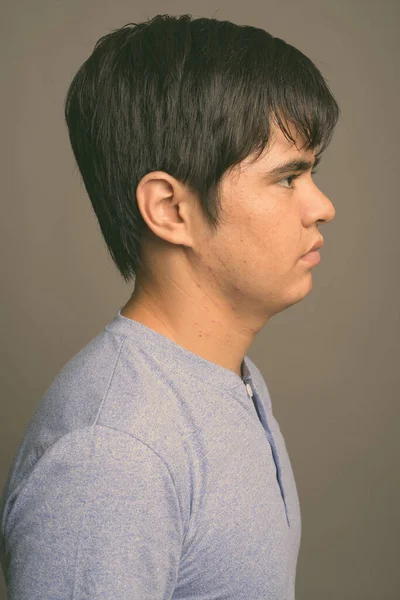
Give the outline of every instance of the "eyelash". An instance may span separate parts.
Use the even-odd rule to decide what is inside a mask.
[[[299,174],[295,175],[289,176],[279,181],[286,181],[291,180],[289,183],[289,186],[293,180],[298,178],[300,175]],[[316,168],[311,171],[311,175],[315,175],[317,173],[318,169]],[[286,188],[289,189],[293,189],[291,186],[290,188]],[[279,183],[281,182],[277,182]]]

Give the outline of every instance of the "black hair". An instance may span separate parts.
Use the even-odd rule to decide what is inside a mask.
[[[198,198],[207,223],[215,233],[221,221],[220,181],[225,172],[256,152],[255,161],[270,145],[272,120],[278,125],[287,139],[295,143],[284,123],[292,123],[305,141],[307,150],[317,150],[318,157],[329,144],[339,116],[339,108],[326,81],[314,63],[298,49],[260,28],[207,18],[192,19],[192,15],[171,16],[162,14],[141,23],[129,23],[101,37],[96,43],[92,53],[79,69],[69,86],[65,101],[65,117],[75,158],[110,254],[125,282],[135,277],[138,269],[144,269],[140,251],[142,234],[147,225],[140,212],[136,199],[137,186],[142,177],[152,171],[165,171],[186,186]]]

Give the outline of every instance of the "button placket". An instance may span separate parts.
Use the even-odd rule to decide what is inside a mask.
[[[267,429],[267,437],[270,444],[275,465],[277,473],[277,479],[285,509],[286,518],[287,518],[288,525],[290,528],[290,523],[289,518],[285,495],[281,478],[281,470],[280,463],[275,442],[273,438],[272,433],[267,422],[266,421],[265,425]],[[263,423],[259,411],[257,403],[255,400],[253,392],[251,385],[247,382],[245,385],[248,395],[253,401],[257,414],[262,425]]]

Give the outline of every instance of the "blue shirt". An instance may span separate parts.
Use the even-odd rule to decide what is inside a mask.
[[[1,560],[10,600],[284,600],[294,600],[296,568],[301,534],[301,521],[298,494],[283,435],[273,414],[270,396],[261,372],[246,354],[242,364],[243,379],[233,371],[202,358],[141,323],[121,316],[121,308],[111,322],[61,369],[38,404],[17,451],[1,499]]]

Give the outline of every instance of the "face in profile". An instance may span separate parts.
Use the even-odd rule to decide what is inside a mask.
[[[222,207],[224,215],[223,223],[216,234],[210,234],[205,226],[195,241],[193,249],[193,262],[217,295],[226,298],[235,312],[251,312],[254,317],[267,318],[304,298],[311,289],[313,264],[301,258],[321,236],[316,226],[322,221],[329,222],[335,217],[335,210],[332,203],[316,185],[311,174],[311,168],[305,172],[291,170],[283,174],[270,174],[278,164],[301,159],[314,163],[316,154],[297,149],[276,127],[274,142],[270,149],[253,165],[248,159],[242,163],[239,171],[231,172],[225,176],[222,185]],[[297,138],[297,145],[301,148]]]
[[[271,316],[302,300],[311,291],[313,264],[302,258],[322,236],[317,227],[320,222],[329,222],[336,216],[333,204],[315,184],[311,171],[316,154],[306,151],[292,127],[290,131],[296,142],[294,146],[277,127],[272,130],[272,143],[255,163],[250,156],[237,167],[225,173],[221,183],[221,223],[216,232],[210,228],[200,209],[198,199],[174,178],[163,172],[152,172],[143,178],[137,189],[138,204],[148,229],[143,242],[143,256],[146,266],[146,273],[138,273],[132,298],[125,312],[139,319],[145,306],[147,323],[151,314],[168,327],[169,332],[179,328],[193,330],[198,327],[209,332],[210,337],[221,336],[220,332],[230,330],[254,336]],[[306,161],[302,171],[293,168],[282,170],[281,164],[298,160]]]

